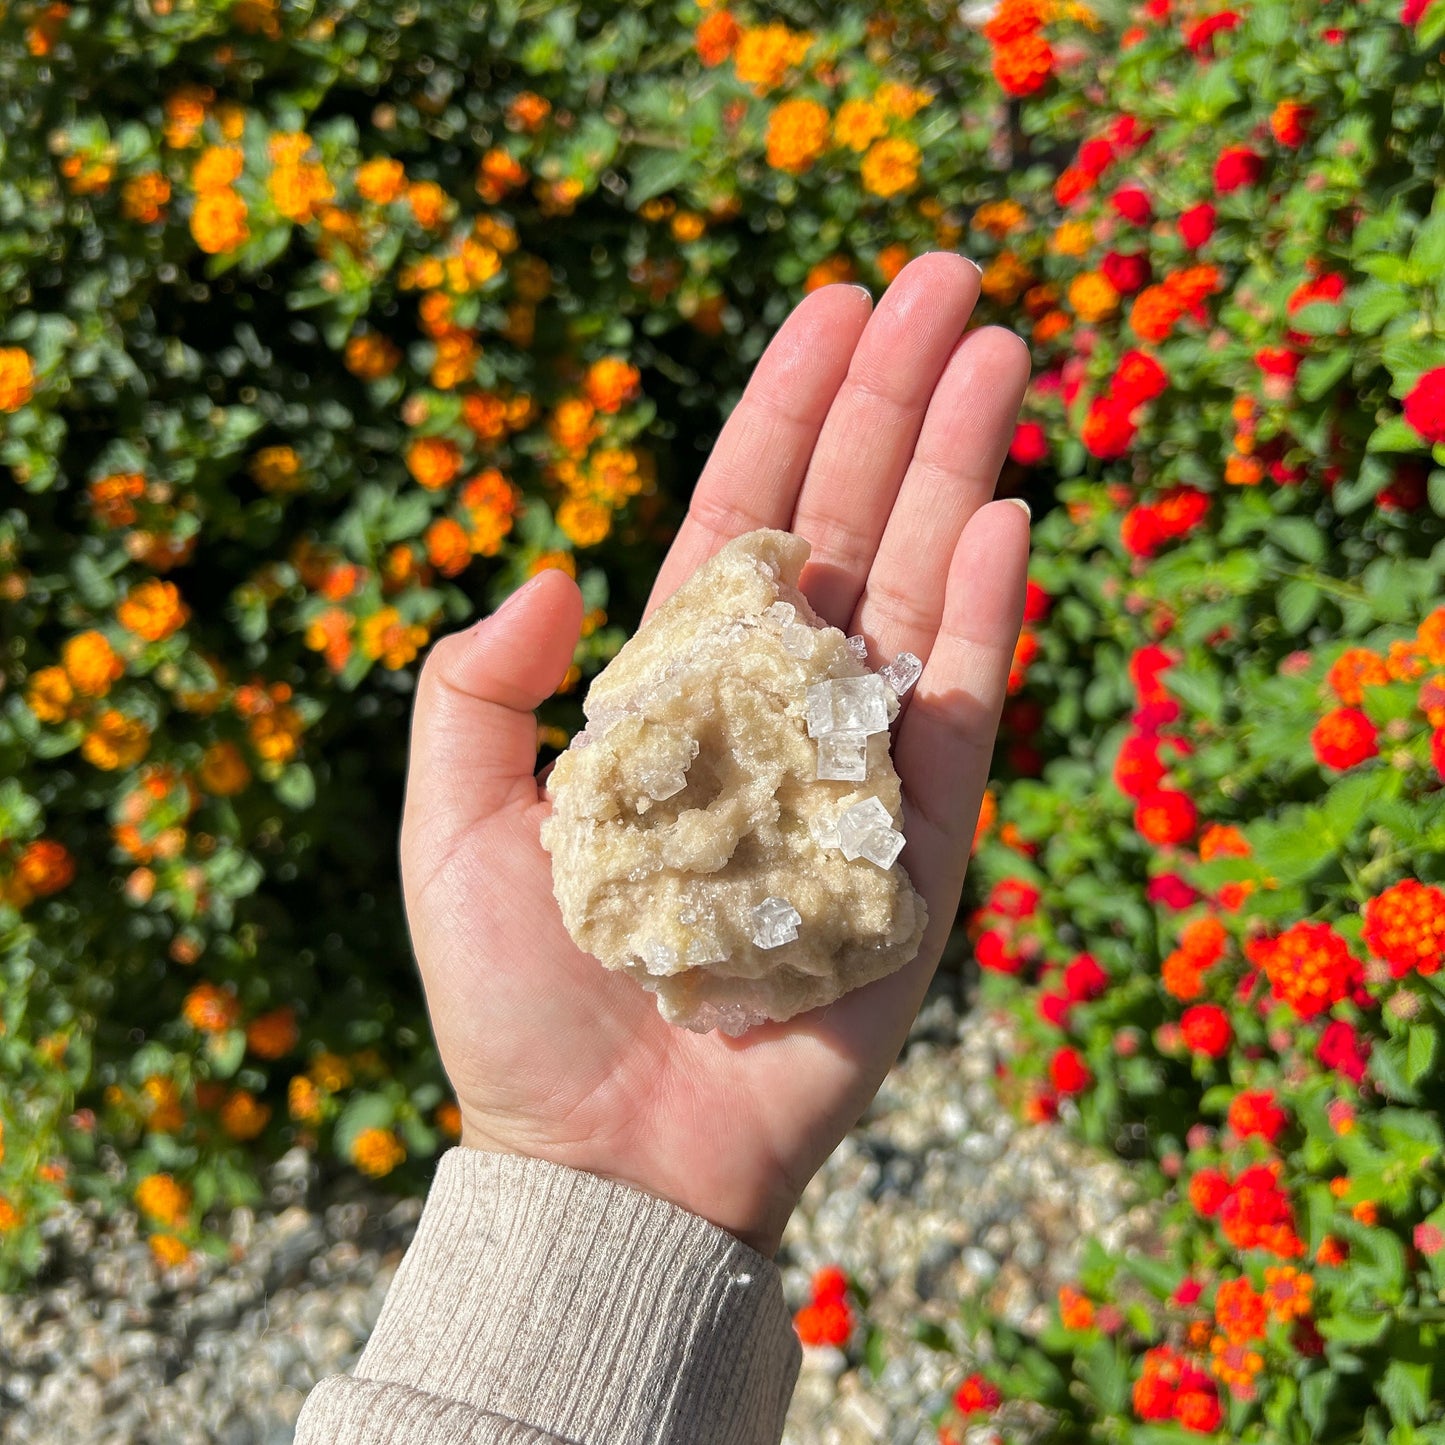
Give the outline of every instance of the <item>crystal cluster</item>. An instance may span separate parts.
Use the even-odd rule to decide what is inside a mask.
[[[763,530],[730,542],[648,620],[592,685],[586,704],[587,726],[558,761],[548,783],[553,808],[542,833],[564,922],[577,945],[654,993],[664,1018],[689,1028],[740,1033],[762,1020],[785,1020],[894,971],[917,954],[927,912],[900,862],[902,796],[889,751],[889,728],[922,667],[906,653],[875,675],[868,667],[866,643],[822,622],[797,587],[808,544],[785,533]]]

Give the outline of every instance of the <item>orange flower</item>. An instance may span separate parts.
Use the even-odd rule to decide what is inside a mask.
[[[880,86],[874,97],[875,101],[887,115],[906,121],[913,118],[917,113],[932,102],[933,96],[929,91],[912,87],[896,81],[887,81]]]
[[[767,131],[766,154],[769,165],[797,176],[808,170],[827,148],[829,132],[829,117],[826,107],[811,99],[788,99],[779,104],[770,115]]]
[[[1249,961],[1263,968],[1276,995],[1290,1006],[1300,1018],[1309,1019],[1327,1011],[1335,1004],[1351,996],[1361,981],[1362,971],[1358,960],[1350,953],[1347,941],[1326,923],[1299,922],[1275,938],[1254,939],[1245,947]]]
[[[407,183],[403,163],[390,158],[378,157],[365,162],[356,169],[355,182],[358,193],[366,200],[378,205],[387,205],[395,201],[404,193]]]
[[[1032,275],[1028,268],[1014,252],[1005,250],[994,258],[984,270],[981,286],[984,295],[1004,306],[1013,304],[1032,280]]]
[[[191,178],[194,189],[200,194],[228,189],[241,176],[244,166],[244,155],[240,147],[228,146],[218,147],[212,146],[203,151],[193,167]]]
[[[232,741],[222,740],[209,747],[203,756],[198,775],[201,786],[208,792],[217,796],[233,796],[243,791],[251,780],[250,771],[238,747]]]
[[[911,189],[916,184],[921,153],[915,143],[902,137],[877,141],[867,152],[860,167],[860,175],[864,189],[875,196],[886,199]]]
[[[291,706],[280,706],[258,714],[248,720],[248,735],[255,752],[266,762],[276,764],[289,762],[298,752],[298,741],[303,725],[299,714]]]
[[[732,14],[727,9],[716,9],[703,18],[697,27],[695,34],[695,45],[701,63],[706,67],[711,68],[721,64],[733,54],[741,34],[741,30]]]
[[[490,204],[495,204],[503,199],[509,191],[517,189],[525,183],[527,176],[525,168],[505,150],[494,148],[484,154],[479,166],[476,188],[483,200]]]
[[[734,67],[738,80],[753,87],[758,94],[765,94],[779,86],[789,71],[802,63],[812,44],[812,35],[792,31],[782,24],[772,23],[765,26],[745,29],[739,37],[734,53]]]
[[[456,1139],[460,1138],[462,1126],[461,1114],[458,1105],[454,1102],[447,1102],[437,1107],[434,1121],[443,1134],[450,1138]]]
[[[334,198],[334,188],[323,165],[317,162],[305,161],[296,163],[278,165],[267,180],[268,193],[281,214],[296,223],[305,224],[314,219],[317,207]]]
[[[1201,861],[1206,862],[1219,857],[1235,857],[1246,858],[1251,856],[1251,848],[1247,840],[1239,829],[1231,825],[1211,824],[1200,837],[1199,850]]]
[[[253,457],[248,471],[261,489],[270,494],[289,494],[300,490],[306,482],[299,454],[287,444],[265,447]]]
[[[640,371],[621,357],[607,357],[591,363],[583,380],[583,392],[598,411],[610,414],[616,414],[625,403],[635,398],[640,391]]]
[[[882,108],[871,101],[855,99],[843,102],[834,119],[834,136],[838,144],[861,154],[868,149],[872,142],[887,132],[887,119]]]
[[[388,669],[397,670],[411,663],[428,640],[428,630],[420,624],[405,624],[396,608],[387,607],[360,622],[358,641],[362,652],[366,657],[379,661]]]
[[[855,275],[853,263],[847,256],[835,255],[816,263],[810,270],[804,282],[804,292],[809,294],[825,286],[851,281]]]
[[[123,627],[150,642],[162,641],[184,625],[190,615],[189,609],[182,600],[175,584],[149,578],[131,590],[117,608],[117,619]]]
[[[599,428],[595,421],[595,408],[592,402],[580,397],[566,399],[558,404],[548,425],[549,434],[563,451],[579,456],[598,434]]]
[[[153,224],[161,220],[171,196],[171,186],[166,177],[157,171],[145,171],[129,178],[122,185],[120,195],[121,212],[126,218],[142,224]]]
[[[322,1099],[319,1089],[308,1077],[297,1075],[289,1081],[287,1095],[289,1116],[300,1123],[316,1123],[320,1121],[322,1109]]]
[[[1426,660],[1431,664],[1437,666],[1445,666],[1445,607],[1435,609],[1422,623],[1417,634],[1418,645]]]
[[[970,223],[973,228],[1000,240],[1020,229],[1027,223],[1027,213],[1021,205],[1011,200],[988,201],[979,206],[973,215]]]
[[[105,636],[98,631],[90,630],[69,638],[62,647],[61,659],[66,674],[77,691],[88,696],[103,697],[113,684],[124,672],[124,664],[114,651]]]
[[[1077,276],[1070,285],[1068,293],[1069,303],[1080,319],[1088,323],[1095,323],[1104,320],[1116,311],[1119,303],[1119,293],[1106,276],[1099,272],[1089,271]]]
[[[308,1071],[309,1078],[318,1087],[332,1093],[336,1092],[349,1086],[353,1077],[351,1068],[341,1056],[328,1052],[323,1052],[315,1057]]]
[[[388,1174],[407,1157],[401,1142],[393,1131],[380,1128],[369,1128],[361,1131],[353,1142],[351,1149],[351,1159],[361,1171],[370,1177],[379,1178]]]
[[[345,365],[352,374],[365,381],[377,381],[390,376],[401,360],[401,352],[391,341],[377,333],[369,332],[347,339],[344,356]]]
[[[461,573],[469,563],[472,555],[466,530],[452,518],[442,517],[432,522],[426,531],[424,539],[428,560],[443,576],[452,577]]]
[[[144,757],[149,745],[150,734],[143,722],[129,717],[115,709],[108,709],[102,712],[82,742],[81,751],[84,759],[102,770],[112,771],[132,766]]]
[[[1072,257],[1083,257],[1093,244],[1094,236],[1092,225],[1086,221],[1074,219],[1064,221],[1057,227],[1049,241],[1049,248],[1054,254]],[[1114,300],[1106,314],[1111,314],[1118,303],[1118,294],[1115,290]],[[1107,281],[1100,273],[1083,273],[1092,276],[1097,276]],[[1083,280],[1085,276],[1079,276],[1074,284]]]
[[[497,469],[489,469],[470,479],[461,489],[460,500],[471,528],[468,541],[473,554],[493,557],[500,549],[502,540],[510,533],[519,502],[517,489]]]
[[[222,254],[236,249],[245,243],[250,234],[246,222],[248,211],[245,201],[233,190],[223,189],[200,194],[195,204],[190,220],[191,233],[200,249],[208,254]]]
[[[200,1032],[216,1034],[226,1032],[237,1023],[240,1013],[239,1001],[231,990],[208,982],[202,982],[194,987],[185,998],[182,1011],[184,1019]]]
[[[0,412],[7,413],[17,411],[29,402],[33,394],[35,380],[33,366],[29,354],[22,349],[14,347],[0,347]]]
[[[451,204],[445,192],[437,183],[430,181],[411,182],[407,187],[406,199],[418,223],[426,229],[435,229],[441,225]]]
[[[1265,1297],[1255,1291],[1247,1278],[1242,1277],[1221,1283],[1216,1294],[1215,1319],[1230,1344],[1245,1344],[1265,1336],[1268,1314]]]
[[[29,843],[22,852],[16,866],[16,873],[26,888],[37,897],[49,896],[67,887],[75,878],[75,866],[73,858],[63,844],[55,840],[41,839]]]
[[[38,670],[29,680],[26,693],[26,703],[39,721],[47,723],[59,723],[66,720],[74,695],[72,684],[64,669],[55,665]]]
[[[891,284],[910,259],[910,251],[906,242],[896,242],[882,248],[875,259],[875,267],[885,284]]]
[[[198,137],[205,120],[208,108],[215,98],[213,90],[209,86],[188,84],[176,89],[164,102],[164,131],[166,144],[173,149],[187,149]]]
[[[153,1256],[160,1267],[169,1268],[177,1266],[185,1262],[190,1256],[189,1247],[179,1238],[170,1234],[157,1234],[150,1237],[148,1243]]]
[[[155,1133],[178,1133],[184,1127],[185,1119],[178,1087],[172,1078],[153,1074],[144,1081],[141,1090],[147,1128]]]
[[[282,1058],[296,1046],[299,1037],[294,1008],[284,1006],[254,1017],[246,1028],[247,1046],[253,1054],[262,1059],[272,1061]]]
[[[528,568],[528,578],[533,577],[546,570],[553,569],[560,570],[575,579],[576,573],[575,560],[570,552],[553,550],[540,553],[531,563]]]
[[[556,514],[557,524],[577,548],[593,546],[605,539],[611,529],[612,513],[606,506],[588,497],[567,497],[560,505]]]
[[[1357,706],[1364,701],[1365,689],[1389,684],[1391,678],[1385,659],[1369,649],[1351,648],[1343,652],[1331,667],[1326,680],[1341,702],[1347,706]]]
[[[1308,1316],[1311,1310],[1312,1276],[1292,1266],[1268,1267],[1264,1273],[1266,1287],[1263,1295],[1270,1313],[1275,1319],[1285,1323]]]
[[[134,473],[107,475],[91,482],[87,490],[91,506],[98,520],[107,527],[129,526],[137,522],[138,514],[134,503],[144,495],[146,488],[144,476]]]
[[[1061,1322],[1065,1329],[1073,1331],[1087,1330],[1093,1326],[1095,1319],[1095,1311],[1092,1302],[1078,1290],[1066,1285],[1059,1289],[1058,1300]]]
[[[13,1231],[22,1223],[22,1217],[19,1211],[9,1198],[0,1193],[0,1236]]]
[[[255,1095],[244,1089],[234,1089],[228,1095],[220,1110],[220,1120],[222,1128],[229,1138],[242,1142],[252,1140],[260,1134],[269,1121],[272,1111],[270,1106],[257,1100]]]
[[[1161,967],[1161,983],[1167,993],[1183,1002],[1188,1002],[1200,997],[1204,990],[1203,971],[1195,960],[1181,950],[1167,956]]]
[[[421,437],[412,442],[405,453],[405,461],[408,469],[420,485],[430,490],[437,490],[446,486],[454,479],[461,467],[461,449],[451,440],[439,437]]]
[[[139,1181],[134,1195],[137,1206],[141,1213],[164,1226],[174,1228],[184,1220],[191,1206],[191,1192],[187,1187],[179,1183],[168,1173],[147,1175]]]
[[[531,91],[523,91],[514,98],[507,108],[507,119],[509,124],[515,128],[532,133],[539,129],[551,112],[551,103],[543,97]]]
[[[1031,94],[1042,88],[1053,72],[1055,56],[1049,43],[1040,33],[1028,33],[995,49],[993,60],[993,73],[1001,88],[1009,95],[1022,96]]]

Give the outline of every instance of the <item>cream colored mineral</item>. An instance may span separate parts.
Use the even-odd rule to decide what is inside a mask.
[[[900,784],[889,754],[889,726],[919,666],[905,653],[879,676],[860,657],[867,649],[818,618],[796,586],[810,547],[804,540],[779,531],[758,531],[731,541],[649,619],[593,683],[586,702],[587,725],[558,760],[548,783],[554,809],[542,832],[565,925],[580,947],[657,994],[662,1016],[689,1029],[739,1034],[762,1020],[784,1020],[896,970],[917,955],[927,911],[896,855],[903,846]]]

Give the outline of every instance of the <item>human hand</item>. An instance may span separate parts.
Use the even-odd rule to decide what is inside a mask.
[[[464,1146],[547,1159],[639,1187],[707,1218],[771,1257],[804,1186],[870,1101],[905,1040],[954,920],[1022,613],[1029,535],[1025,509],[991,500],[1029,374],[1028,349],[1013,333],[987,327],[963,335],[979,292],[979,270],[957,255],[936,252],[911,262],[873,308],[862,288],[832,285],[809,295],[778,332],[719,438],[652,593],[655,607],[731,537],[762,526],[791,530],[813,544],[801,587],[823,618],[867,639],[874,666],[907,649],[927,664],[893,737],[908,843],[902,859],[931,916],[918,956],[902,969],[816,1011],[733,1038],[678,1029],[659,1017],[653,996],[576,948],[562,923],[538,831],[551,806],[537,780],[534,708],[555,690],[571,660],[584,611],[575,583],[558,571],[540,573],[488,619],[435,645],[422,672],[415,708],[401,854],[407,914],[441,1056],[460,1103]]]

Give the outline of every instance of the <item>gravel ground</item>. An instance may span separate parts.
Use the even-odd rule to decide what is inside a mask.
[[[1012,1323],[1026,1329],[1040,1323],[1058,1285],[1072,1277],[1080,1238],[1092,1233],[1115,1245],[1147,1228],[1146,1211],[1131,1207],[1128,1180],[1118,1165],[1087,1155],[1055,1128],[1023,1128],[996,1105],[990,1085],[1003,1035],[998,1021],[959,1009],[945,981],[930,998],[901,1060],[867,1114],[815,1178],[790,1226],[780,1258],[790,1302],[804,1303],[812,1268],[838,1263],[871,1293],[868,1320],[886,1336],[885,1364],[878,1378],[837,1350],[808,1350],[789,1420],[784,1445],[902,1445],[936,1438],[932,1419],[967,1366],[969,1344],[956,1323],[958,1300],[982,1294]],[[0,1297],[0,1440],[6,1445],[286,1445],[305,1393],[319,1377],[350,1367],[367,1337],[420,1210],[419,1201],[395,1202],[348,1180],[320,1201],[313,1162],[296,1150],[272,1171],[265,1209],[235,1211],[229,1222],[232,1262],[196,1261],[166,1272],[157,1270],[132,1218],[102,1225],[76,1209],[49,1226],[56,1264],[44,1287],[23,1296]],[[921,1318],[947,1330],[961,1359],[914,1342],[907,1326]]]

